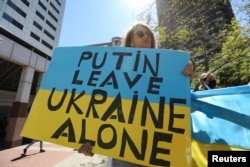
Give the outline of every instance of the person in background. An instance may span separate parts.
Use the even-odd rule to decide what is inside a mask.
[[[201,74],[199,79],[200,85],[199,90],[204,90],[215,89],[222,88],[218,85],[217,84],[216,79],[214,75],[214,74],[207,72],[208,73],[203,73]]]
[[[38,141],[38,140],[34,140],[34,138],[23,150],[23,155],[26,155],[26,153],[29,147],[34,144],[34,143]],[[43,142],[41,141],[39,141],[40,143],[40,152],[45,152],[45,150],[43,148]]]
[[[124,39],[124,47],[146,48],[157,48],[157,45],[155,37],[153,32],[150,27],[146,24],[142,22],[138,22],[138,23],[131,27],[128,31]],[[112,159],[112,167],[142,167],[144,166],[140,165],[120,160],[116,159]],[[93,156],[91,143],[87,142],[87,143],[82,144],[80,148],[79,147],[78,152],[83,154],[87,156]],[[193,67],[192,63],[188,63],[182,72],[183,75],[188,76],[192,79],[195,75],[194,70],[193,72]]]
[[[35,143],[35,142],[39,141],[40,143],[40,152],[45,152],[45,150],[43,148],[43,142],[41,141],[32,139],[32,140],[23,150],[23,155],[26,155],[26,153],[29,147]],[[28,111],[28,115],[29,113],[32,106],[29,106]]]

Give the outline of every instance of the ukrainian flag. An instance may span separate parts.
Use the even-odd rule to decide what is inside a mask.
[[[191,92],[191,117],[192,139],[192,156],[193,160],[192,167],[207,167],[207,159],[208,151],[224,150],[231,150],[250,151],[250,85],[245,86],[241,86],[225,88],[203,91],[195,92]]]

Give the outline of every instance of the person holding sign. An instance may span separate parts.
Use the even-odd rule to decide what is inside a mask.
[[[153,32],[148,25],[141,22],[138,22],[138,23],[131,27],[128,31],[124,39],[124,47],[144,48],[157,48],[157,45],[155,37]],[[112,167],[142,167],[142,165],[140,165],[120,160],[116,159],[112,159]],[[83,154],[87,156],[93,156],[91,143],[87,142],[87,143],[82,144],[80,148],[79,147],[78,152]],[[182,72],[183,75],[188,76],[192,79],[195,75],[194,70],[193,72],[193,67],[192,63],[189,63],[184,69]]]

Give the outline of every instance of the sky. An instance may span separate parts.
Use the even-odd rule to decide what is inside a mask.
[[[66,4],[65,8],[63,21],[59,43],[59,47],[64,46],[80,46],[96,44],[110,42],[113,37],[124,37],[125,34],[130,26],[139,19],[138,15],[149,8],[149,5],[156,1],[154,0],[66,0]],[[233,1],[238,3],[244,0],[233,0]],[[235,7],[236,3],[231,6]],[[151,12],[156,15],[155,11]],[[158,20],[154,17],[155,21]]]
[[[144,11],[149,8],[149,4],[153,4],[154,0],[66,0],[66,4],[65,8],[63,21],[59,43],[59,47],[64,46],[81,46],[101,43],[110,42],[113,37],[123,37],[128,29],[132,24],[138,20],[138,15]]]

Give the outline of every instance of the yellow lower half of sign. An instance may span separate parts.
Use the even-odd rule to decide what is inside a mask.
[[[145,101],[136,101],[136,99],[123,99],[118,95],[115,97],[106,97],[99,95],[98,96],[60,92],[40,89],[34,101],[29,115],[22,132],[22,136],[54,143],[73,148],[79,148],[83,142],[90,141],[93,145],[93,152],[118,159],[124,160],[140,164],[151,166],[166,166],[166,164],[171,164],[171,167],[190,166],[191,162],[191,146],[190,123],[190,108],[176,105],[171,107],[165,101],[162,105],[163,98],[159,99],[159,103],[150,103],[145,96]]]

